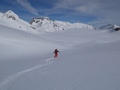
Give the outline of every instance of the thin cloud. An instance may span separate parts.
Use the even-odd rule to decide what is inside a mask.
[[[31,6],[30,2],[27,1],[29,0],[17,0],[18,3],[25,8],[31,13],[35,15],[39,15],[38,10],[37,10],[33,7]]]
[[[96,21],[93,21],[89,22],[93,24],[98,24],[98,25],[102,23],[114,23],[119,24],[120,22],[118,19],[120,18],[120,8],[119,6],[120,0],[90,0],[92,1],[88,0],[58,0],[60,1],[54,4],[54,9],[58,10],[59,9],[60,9],[62,13],[62,10],[61,9],[65,10],[69,10],[67,9],[77,12],[78,15],[83,15],[81,14],[88,16],[86,15],[90,16],[89,15],[98,18],[94,20]]]
[[[103,12],[112,11],[112,12],[117,9],[118,11],[120,8],[119,6],[118,8],[120,1],[118,0],[113,0],[115,1],[111,0],[103,0],[105,1],[97,0],[91,0],[93,1],[87,0],[59,0],[59,2],[55,3],[54,7],[55,5],[54,9],[61,9],[59,8],[64,9],[69,9],[77,11],[81,13],[85,13],[90,14],[88,13],[92,14],[96,14],[96,11],[98,14],[98,12],[102,13]]]

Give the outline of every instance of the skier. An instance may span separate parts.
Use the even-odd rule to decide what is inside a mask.
[[[56,48],[53,53],[54,53],[54,58],[57,58],[58,56],[58,52],[59,52]]]

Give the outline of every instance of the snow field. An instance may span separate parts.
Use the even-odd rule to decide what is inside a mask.
[[[119,90],[120,88],[120,78],[119,80],[120,72],[120,60],[119,62],[120,57],[119,52],[120,54],[120,39],[119,32],[110,33],[101,31],[93,30],[72,29],[64,31],[58,31],[50,33],[42,34],[33,34],[18,30],[9,28],[8,27],[0,26],[1,27],[0,34],[0,49],[3,51],[0,51],[1,55],[0,60],[0,90]],[[56,47],[60,52],[59,57],[55,59],[53,59],[53,52]]]

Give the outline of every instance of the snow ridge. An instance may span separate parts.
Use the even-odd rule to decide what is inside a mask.
[[[37,30],[41,30],[45,31],[50,32],[58,30],[64,30],[74,28],[78,28],[89,29],[93,29],[95,28],[91,25],[89,25],[81,23],[72,23],[60,21],[54,20],[52,20],[47,17],[42,17],[44,18],[33,18],[31,22],[30,23],[34,29],[35,28]]]

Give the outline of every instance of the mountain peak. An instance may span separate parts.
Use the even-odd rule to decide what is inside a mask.
[[[5,13],[15,13],[11,10],[9,10]]]
[[[19,18],[18,15],[13,12],[12,10],[9,10],[3,15],[9,19],[16,20],[20,19]]]
[[[120,26],[113,24],[109,24],[105,25],[99,28],[101,29],[105,29],[111,31],[109,32],[113,31],[116,31],[116,28],[120,28]]]

